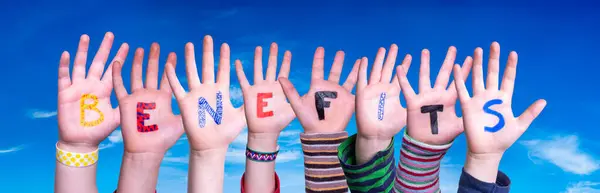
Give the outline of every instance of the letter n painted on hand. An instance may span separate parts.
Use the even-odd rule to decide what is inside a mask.
[[[92,94],[83,94],[80,100],[80,124],[85,127],[92,127],[98,125],[103,122],[104,118],[104,116],[102,112],[97,108],[98,102],[98,97]],[[99,114],[99,116],[96,120],[92,121],[86,121],[85,116],[85,110],[90,110],[95,112]],[[85,100],[90,99],[94,101],[90,104],[86,104]]]
[[[437,112],[443,112],[443,105],[427,105],[421,107],[421,113],[429,113],[430,115],[430,119],[431,133],[437,135],[438,133],[438,123]]]
[[[331,103],[330,101],[326,101],[323,99],[327,98],[331,98],[333,99],[337,98],[337,92],[333,91],[317,91],[315,94],[315,100],[316,108],[319,120],[323,120],[325,119],[324,108],[329,108]]]
[[[209,114],[217,125],[220,125],[222,120],[223,112],[222,98],[222,94],[220,91],[216,93],[216,110],[212,108],[204,97],[200,97],[198,101],[198,114],[199,124],[200,128],[204,128],[206,124],[206,118],[205,111]]]
[[[146,127],[144,122],[150,118],[150,114],[144,113],[144,110],[151,110],[156,108],[156,104],[152,102],[153,103],[148,103],[138,102],[137,105],[137,128],[138,132],[150,132],[158,130],[158,126],[155,124],[147,126]]]
[[[502,104],[504,102],[500,99],[494,99],[489,101],[484,104],[483,109],[485,113],[491,114],[495,116],[499,119],[497,124],[495,126],[491,127],[485,126],[484,129],[487,132],[492,132],[492,133],[496,132],[500,130],[504,127],[505,123],[503,115],[498,112],[489,108],[492,107],[490,106]]]
[[[384,108],[385,104],[386,94],[384,91],[383,93],[381,93],[378,105],[378,120],[383,120],[384,116]]]
[[[270,111],[264,112],[264,107],[266,107],[268,103],[265,101],[264,100],[268,98],[272,98],[273,94],[271,93],[257,93],[257,117],[260,118],[269,117],[273,116],[273,111]]]

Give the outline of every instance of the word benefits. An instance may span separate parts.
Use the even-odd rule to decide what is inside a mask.
[[[273,111],[264,112],[264,107],[268,106],[266,101],[263,101],[268,98],[272,98],[273,94],[271,93],[258,93],[257,96],[257,114],[258,118],[270,117],[274,115]]]
[[[91,127],[96,126],[100,124],[104,121],[104,116],[102,112],[96,107],[98,104],[98,97],[92,94],[83,94],[80,100],[80,124],[85,127]],[[86,121],[85,116],[85,110],[89,110],[97,112],[99,116],[96,120],[92,121]],[[91,104],[87,104],[84,102],[88,99],[94,100]]]
[[[220,125],[222,120],[223,111],[222,100],[222,94],[220,91],[216,93],[216,110],[212,108],[204,97],[200,97],[198,101],[198,114],[199,124],[200,128],[204,128],[206,124],[206,120],[205,111],[209,114],[217,125]]]
[[[494,115],[494,116],[498,117],[499,121],[498,122],[495,126],[491,127],[485,126],[484,129],[485,131],[494,133],[500,130],[504,127],[505,123],[504,118],[500,113],[489,108],[492,107],[490,106],[502,104],[504,102],[500,99],[494,99],[485,103],[483,107],[483,111],[486,113]]]
[[[437,135],[438,133],[438,123],[437,112],[443,112],[443,105],[427,105],[421,107],[421,113],[429,113],[430,117],[430,121],[431,133]]]
[[[383,120],[384,114],[384,108],[385,104],[386,94],[384,91],[383,93],[381,93],[378,106],[378,118],[380,121]]]
[[[317,91],[315,94],[315,100],[316,108],[319,120],[324,120],[325,118],[324,112],[324,108],[329,108],[331,102],[323,100],[326,98],[330,98],[335,99],[337,98],[337,92],[333,91]]]
[[[149,119],[150,115],[146,113],[144,113],[144,110],[151,110],[156,108],[156,104],[154,102],[150,103],[137,102],[137,128],[138,132],[150,132],[158,130],[158,126],[155,124],[147,126],[145,126],[144,121]]]

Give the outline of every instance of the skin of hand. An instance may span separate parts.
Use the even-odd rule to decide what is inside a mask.
[[[388,146],[392,139],[404,126],[406,122],[406,109],[403,108],[400,102],[400,87],[395,76],[392,82],[392,75],[398,51],[397,45],[392,44],[390,48],[390,52],[387,58],[385,58],[385,47],[378,50],[369,80],[367,80],[367,75],[368,61],[366,57],[362,58],[359,70],[356,97],[356,112],[358,131],[356,146],[357,163],[360,164],[367,162],[379,151],[383,150]],[[383,119],[379,120],[379,113],[378,109],[382,93],[385,93],[383,115]],[[410,64],[411,58],[410,54],[406,56],[401,64],[408,69]]]
[[[282,86],[283,90],[300,122],[304,129],[305,133],[332,133],[344,131],[354,111],[354,96],[351,92],[356,82],[360,60],[357,60],[343,85],[339,85],[339,81],[344,59],[344,51],[338,51],[335,56],[328,80],[324,80],[324,49],[320,46],[316,51],[314,56],[310,88],[307,94],[301,97],[291,82],[285,77],[278,78]],[[331,103],[329,107],[324,109],[325,120],[319,120],[315,102],[315,93],[319,91],[332,91],[337,92],[337,98],[333,99],[325,99]]]
[[[197,70],[193,43],[188,43],[185,48],[186,71],[188,86],[191,92],[186,92],[180,83],[175,72],[175,67],[171,64],[167,64],[167,76],[170,85],[177,100],[182,116],[184,127],[187,134],[191,149],[189,175],[188,192],[222,192],[223,184],[225,154],[228,146],[240,132],[246,124],[245,116],[243,107],[235,109],[231,103],[229,94],[230,78],[230,49],[228,45],[224,43],[221,47],[217,79],[215,83],[214,74],[214,58],[213,39],[209,36],[205,36],[203,41],[202,68],[202,84],[200,81]],[[204,97],[211,107],[216,109],[217,92],[222,92],[222,97],[223,115],[221,124],[216,124],[212,117],[205,111],[206,125],[200,128],[198,114],[200,97]]]
[[[244,97],[245,114],[247,119],[248,127],[248,147],[256,151],[267,152],[275,152],[277,149],[277,142],[280,132],[296,117],[290,105],[287,101],[282,89],[276,78],[277,57],[278,47],[276,43],[272,43],[271,46],[268,59],[268,66],[266,72],[266,76],[263,80],[262,59],[262,49],[260,46],[255,49],[254,68],[254,85],[250,85],[245,75],[241,62],[237,59],[235,62],[237,75],[239,80]],[[274,176],[275,162],[258,162],[247,159],[246,163],[246,167],[244,187],[245,192],[263,192],[268,189],[274,190],[275,186]],[[291,56],[291,52],[286,51],[284,55],[280,70],[279,77],[287,78],[290,70]],[[266,106],[263,106],[262,112],[272,112],[272,116],[262,117],[258,117],[258,104],[268,102]],[[258,93],[271,93],[272,97],[258,102]]]
[[[449,79],[456,56],[456,48],[452,46],[448,49],[446,57],[439,71],[434,87],[431,87],[430,78],[430,52],[425,48],[421,54],[421,61],[419,77],[419,94],[415,93],[406,76],[407,70],[403,67],[398,67],[398,76],[400,85],[403,91],[403,94],[407,102],[407,131],[408,135],[417,140],[428,144],[439,145],[447,144],[453,141],[457,136],[463,132],[462,119],[456,115],[455,105],[457,100],[457,96],[454,83],[451,83],[448,89]],[[428,105],[443,105],[443,111],[437,112],[438,134],[433,134],[430,119],[430,113],[422,113],[421,108]],[[463,69],[460,73],[464,76],[468,75],[470,71],[472,63],[472,59],[468,57],[464,60]]]
[[[484,182],[495,183],[498,171],[498,167],[503,154],[527,129],[534,119],[539,115],[546,105],[546,101],[542,99],[538,100],[526,109],[525,112],[518,117],[514,117],[513,111],[511,106],[515,80],[517,63],[518,58],[517,53],[513,51],[509,55],[503,78],[501,87],[499,89],[499,70],[500,46],[497,42],[493,42],[490,49],[490,53],[488,65],[487,85],[484,85],[482,62],[482,48],[477,48],[474,53],[473,66],[473,97],[470,97],[465,85],[464,76],[460,73],[461,69],[458,65],[454,65],[454,74],[455,82],[464,118],[463,119],[466,133],[468,148],[466,163],[464,168],[467,173]],[[491,132],[485,131],[484,127],[489,126],[493,126],[499,122],[498,118],[491,114],[485,113],[483,109],[485,103],[494,99],[499,99],[503,101],[501,104],[491,106],[490,109],[501,114],[505,122],[505,126],[496,132]]]
[[[67,151],[79,153],[88,153],[97,149],[100,142],[106,138],[120,123],[118,108],[113,110],[110,100],[113,85],[112,82],[112,68],[110,65],[102,78],[102,76],[114,39],[114,35],[109,31],[105,36],[96,55],[93,60],[86,78],[86,62],[90,39],[88,35],[82,35],[79,44],[73,67],[73,74],[70,78],[69,70],[70,56],[68,52],[63,52],[60,60],[60,64],[58,72],[58,117],[59,139],[57,146],[62,149]],[[58,162],[56,163],[55,184],[55,192],[67,193],[72,192],[97,192],[96,185],[96,164],[87,167],[77,168],[67,166]],[[92,94],[98,97],[98,102],[95,107],[104,115],[104,121],[98,125],[91,127],[85,127],[80,124],[82,94]],[[113,62],[124,62],[130,47],[124,42],[113,59]],[[92,121],[99,118],[99,114],[91,110],[85,110],[85,117],[86,121]],[[88,100],[88,104],[93,103]]]
[[[131,85],[132,95],[128,94],[124,86],[121,73],[123,64],[117,61],[113,66],[113,83],[120,107],[121,122],[122,132],[124,140],[125,150],[119,181],[118,192],[150,192],[155,190],[159,166],[166,151],[180,138],[184,131],[181,122],[181,117],[173,114],[171,105],[172,97],[171,90],[167,78],[166,73],[163,73],[160,83],[160,91],[158,88],[158,67],[160,51],[159,44],[153,43],[151,47],[148,62],[148,66],[145,85],[142,82],[142,67],[144,52],[143,48],[138,48],[135,53],[131,75],[132,80]],[[144,132],[139,132],[137,126],[137,106],[138,102],[149,103],[155,103],[155,109],[146,109],[142,112],[149,115],[149,119],[144,121],[145,126],[156,124],[159,130]],[[167,60],[168,64],[176,65],[176,53],[170,53]]]

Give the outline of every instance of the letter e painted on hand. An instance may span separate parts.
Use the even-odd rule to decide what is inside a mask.
[[[273,94],[271,93],[257,93],[257,117],[260,118],[269,117],[273,116],[273,111],[264,112],[264,106],[265,108],[268,104],[265,100],[265,99],[270,98],[272,98]]]
[[[155,124],[147,126],[146,127],[144,122],[150,118],[150,114],[144,113],[144,110],[151,110],[156,108],[156,104],[154,102],[150,103],[138,102],[137,105],[137,128],[138,132],[150,132],[158,130],[158,126]]]

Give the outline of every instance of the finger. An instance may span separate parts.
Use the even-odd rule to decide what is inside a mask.
[[[367,87],[368,85],[367,71],[368,65],[368,58],[366,57],[362,57],[362,58],[356,61],[355,66],[357,62],[358,63],[359,63],[358,82],[357,89],[357,93],[359,93]]]
[[[398,52],[398,48],[396,44],[392,44],[389,51],[384,64],[383,66],[383,70],[382,70],[380,82],[382,82],[389,83],[392,78],[392,76],[394,69]]]
[[[460,67],[462,75],[463,78],[468,76],[471,70],[473,62],[472,58],[469,56],[468,56],[463,63],[462,67]],[[450,85],[448,89],[449,95],[452,96],[456,96],[456,85],[454,80]]]
[[[186,63],[186,74],[188,82],[188,88],[191,90],[200,86],[201,85],[200,80],[198,74],[196,62],[195,57],[195,49],[193,43],[190,42],[185,45],[185,55],[184,55]]]
[[[514,89],[514,84],[516,77],[517,65],[518,61],[518,57],[517,53],[513,51],[509,55],[503,78],[501,87],[502,91],[506,93],[508,96],[512,96]]]
[[[246,89],[251,86],[250,85],[247,79],[244,71],[243,68],[241,61],[239,59],[235,61],[236,75],[237,73],[238,80],[240,85],[243,90],[247,90]]]
[[[530,125],[537,117],[542,111],[545,107],[547,103],[544,99],[539,99],[525,110],[525,112],[521,114],[518,118],[518,119],[519,126],[522,131],[528,130],[527,129]]]
[[[286,51],[284,54],[284,56],[282,64],[280,68],[280,71],[278,77],[285,77],[285,78],[289,77],[291,61],[292,55],[290,51]]]
[[[165,65],[162,77],[160,83],[160,90],[164,92],[170,93],[172,92],[171,90],[167,76],[166,67],[167,69],[167,64],[169,64],[173,65],[173,68],[175,68],[177,63],[177,57],[175,53],[174,52],[170,52],[168,56],[167,61],[165,64]]]
[[[167,63],[166,66],[166,71],[169,84],[173,92],[173,93],[178,100],[184,98],[186,94],[184,88],[181,86],[180,81],[179,81],[175,71],[175,67],[173,64]]]
[[[361,59],[357,59],[352,69],[343,85],[344,88],[350,92],[351,92],[355,85],[357,81],[357,77],[359,72],[359,68],[361,63]],[[365,71],[365,78],[366,76],[366,69]],[[368,61],[366,61],[367,63],[368,66]]]
[[[472,85],[473,89],[473,94],[476,95],[483,92],[485,89],[483,77],[482,59],[483,55],[482,57],[483,50],[479,47],[475,49],[473,63]]]
[[[297,116],[299,113],[303,113],[302,109],[303,109],[301,98],[293,84],[286,78],[281,78],[277,81],[280,83],[285,95],[290,103],[292,107]]]
[[[269,55],[268,60],[268,64],[266,74],[266,79],[264,80],[271,81],[275,81],[276,75],[277,64],[278,48],[277,44],[274,42],[273,42],[270,47]]]
[[[145,87],[149,89],[156,90],[158,85],[158,67],[160,52],[160,47],[158,43],[152,43],[150,50],[150,54],[149,54],[147,70],[146,80]]]
[[[399,80],[399,84],[404,95],[407,100],[409,100],[417,96],[414,90],[410,84],[407,78],[407,73],[403,66],[402,65],[397,67],[397,77]]]
[[[221,47],[220,53],[219,55],[220,57],[219,62],[217,79],[217,83],[221,85],[225,88],[229,89],[230,81],[230,64],[231,66],[230,59],[230,48],[228,44],[224,43],[223,43]]]
[[[454,65],[453,69],[454,75],[456,91],[461,102],[462,105],[470,99],[470,97],[464,81],[464,77],[462,73],[461,72],[461,67],[458,65]]]
[[[378,83],[381,79],[382,68],[385,56],[386,51],[385,48],[381,47],[382,48],[379,48],[374,61],[370,76],[368,83],[369,84]]]
[[[144,54],[144,52],[143,48],[137,48],[134,56],[132,69],[131,74],[131,89],[132,93],[139,89],[143,89],[143,85],[142,78],[143,77],[142,72],[142,66]]]
[[[311,79],[312,80],[320,80],[324,79],[324,48],[322,47],[318,47],[316,50],[314,55]]]
[[[113,68],[112,73],[113,81],[112,81],[114,89],[117,99],[122,99],[122,98],[127,96],[128,94],[126,89],[124,86],[122,75],[122,69],[123,65],[120,61],[117,61],[113,62],[112,67]]]
[[[70,56],[68,52],[64,51],[61,56],[59,64],[58,73],[58,91],[60,91],[67,88],[71,85],[71,81],[69,72]]]
[[[450,75],[452,71],[455,60],[456,54],[456,49],[453,45],[448,49],[446,57],[438,73],[438,75],[435,83],[434,88],[440,90],[445,90],[448,86]]]
[[[255,49],[254,62],[254,84],[257,84],[263,81],[265,79],[263,79],[262,60],[262,48],[261,46],[257,46]]]
[[[87,77],[90,78],[97,79],[99,80],[102,75],[106,63],[111,50],[112,45],[114,40],[114,36],[112,32],[107,32],[105,35],[100,47],[93,60]]]
[[[124,64],[127,57],[129,51],[129,47],[127,43],[123,43],[117,52],[117,53],[113,58],[113,59],[110,64],[103,76],[102,78],[102,82],[107,85],[112,85],[112,73],[113,67],[111,66],[115,63],[114,62],[118,61],[122,64]]]
[[[203,42],[203,46],[202,67],[202,82],[203,84],[207,84],[207,83],[211,84],[215,82],[214,73],[214,55],[213,40],[211,36],[207,35],[204,38]]]
[[[422,93],[427,90],[431,89],[430,76],[430,53],[428,49],[423,49],[421,55],[421,60],[419,78],[419,93]]]
[[[404,58],[400,66],[402,66],[405,73],[407,73],[411,65],[412,60],[412,56],[409,54],[407,54]],[[399,80],[398,76],[394,76],[393,78],[392,85],[397,86],[401,91],[400,87]]]
[[[89,43],[90,39],[89,36],[84,34],[80,38],[80,39],[77,52],[75,58],[74,62],[72,79],[73,83],[76,83],[84,79],[85,79],[86,69],[86,63],[89,47]]]
[[[488,64],[488,69],[487,82],[486,89],[491,90],[498,90],[499,72],[499,64],[500,50],[500,46],[497,42],[493,42],[491,46],[490,47],[490,52]]]
[[[340,50],[341,51],[337,51],[331,68],[330,73],[328,77],[328,81],[330,81],[336,84],[338,84],[340,79],[342,68],[343,70],[343,66],[345,55],[345,53],[344,52]]]

